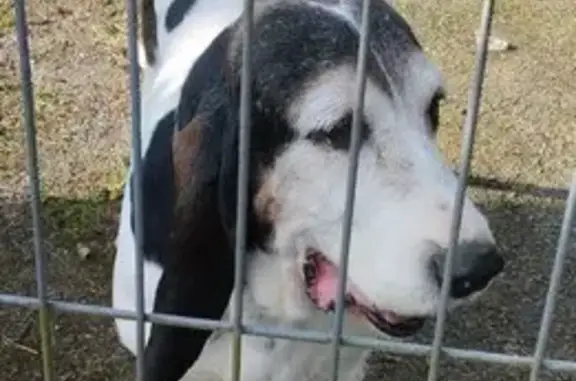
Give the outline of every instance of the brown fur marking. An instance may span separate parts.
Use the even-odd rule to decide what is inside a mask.
[[[173,156],[174,174],[174,179],[177,191],[178,192],[185,187],[185,184],[193,181],[194,174],[192,173],[193,163],[198,150],[199,136],[202,121],[200,118],[196,117],[181,130],[174,132],[172,143]]]

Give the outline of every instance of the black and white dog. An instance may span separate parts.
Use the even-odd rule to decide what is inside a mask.
[[[252,120],[246,278],[244,294],[245,322],[326,330],[331,323],[340,251],[362,0],[263,0],[256,3],[252,47]],[[228,315],[233,286],[239,99],[242,39],[241,0],[144,0],[144,48],[146,61],[142,89],[142,108],[145,304],[148,311],[216,319]],[[357,189],[350,252],[345,332],[404,337],[415,333],[437,310],[456,187],[454,172],[444,163],[435,141],[442,85],[439,71],[427,60],[409,26],[384,0],[372,0],[367,80]],[[148,381],[207,380],[226,381],[230,378],[230,334],[147,324],[145,358]],[[329,377],[330,349],[323,345],[257,337],[243,338],[242,381],[278,381],[325,380]],[[485,216],[467,199],[465,204],[449,307],[460,305],[478,295],[504,267]],[[123,198],[113,285],[113,307],[135,310],[134,207],[131,195],[132,167]],[[341,352],[340,380],[354,381],[362,378],[367,351],[349,347]],[[120,341],[134,353],[136,349],[135,322],[116,320]]]

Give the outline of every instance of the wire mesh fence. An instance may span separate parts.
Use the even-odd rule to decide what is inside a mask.
[[[484,0],[480,19],[480,33],[468,95],[467,112],[464,125],[458,174],[458,184],[450,233],[450,244],[443,272],[445,281],[442,286],[440,307],[437,315],[432,345],[392,341],[344,335],[342,331],[344,310],[345,281],[347,277],[349,249],[360,144],[360,113],[364,106],[364,95],[366,84],[366,61],[369,31],[370,0],[363,0],[362,20],[352,125],[352,137],[341,249],[341,264],[338,276],[338,290],[335,309],[335,323],[331,332],[288,329],[243,323],[242,282],[244,266],[249,174],[251,69],[250,44],[252,33],[254,0],[244,0],[243,47],[240,104],[239,170],[237,196],[237,224],[235,246],[235,281],[234,306],[230,321],[217,321],[156,313],[145,313],[144,309],[142,252],[136,254],[136,311],[120,310],[104,306],[76,303],[50,299],[47,294],[46,258],[42,243],[41,208],[32,76],[30,64],[25,5],[25,0],[15,0],[14,5],[17,38],[19,47],[23,122],[26,138],[26,160],[30,186],[37,290],[37,297],[0,293],[0,303],[25,307],[38,310],[41,339],[43,373],[45,381],[55,381],[53,370],[51,313],[55,311],[136,320],[137,326],[136,379],[144,381],[144,323],[149,322],[157,324],[215,330],[219,329],[233,332],[232,379],[236,381],[240,379],[241,337],[245,335],[262,336],[321,343],[332,346],[332,381],[338,380],[339,351],[342,346],[351,346],[408,355],[430,356],[428,381],[438,380],[441,355],[459,359],[530,367],[530,381],[537,381],[543,367],[553,371],[576,372],[576,362],[543,358],[554,314],[555,305],[576,211],[576,172],[573,175],[566,204],[537,341],[533,356],[527,356],[447,347],[443,345],[449,288],[455,249],[461,222],[464,199],[473,148],[487,57],[487,46],[491,28],[494,0]],[[130,77],[132,140],[132,161],[134,168],[135,237],[137,242],[142,242],[141,150],[139,69],[137,55],[137,11],[136,0],[127,0],[128,51],[130,62]]]

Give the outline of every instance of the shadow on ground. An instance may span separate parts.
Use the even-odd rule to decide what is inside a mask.
[[[489,214],[496,235],[508,261],[504,276],[478,304],[450,316],[447,327],[446,344],[454,347],[530,355],[535,342],[564,208],[565,191],[509,185],[507,191],[471,188],[471,193]],[[110,305],[110,280],[114,253],[113,248],[118,203],[102,197],[86,200],[46,199],[43,204],[44,247],[49,254],[49,292],[52,297],[72,301]],[[129,380],[132,364],[126,352],[117,344],[111,319],[65,314],[58,314],[55,325],[55,366],[59,380]],[[0,292],[35,295],[34,268],[29,207],[27,203],[4,200],[0,206]],[[24,309],[1,306],[0,313],[1,356],[6,380],[25,379],[32,381],[41,380],[41,363],[39,339],[34,313]],[[576,251],[572,245],[566,265],[549,347],[548,356],[561,359],[576,359],[576,332],[572,330],[576,309]],[[440,379],[468,381],[519,380],[526,379],[526,371],[511,367],[451,361],[445,361]],[[380,378],[395,380],[425,380],[427,368],[425,359],[378,354],[371,375]],[[433,325],[429,324],[415,340],[421,342],[431,342]],[[574,380],[555,373],[554,380]],[[496,186],[492,183],[477,179],[473,182]]]
[[[43,203],[43,242],[48,258],[49,295],[53,298],[92,304],[110,305],[110,279],[114,253],[113,242],[116,226],[117,202],[100,198],[84,200],[71,200],[60,198],[48,198]],[[58,381],[71,380],[121,380],[131,366],[128,355],[115,343],[115,333],[110,319],[58,313],[55,322],[55,367]],[[0,292],[6,292],[34,296],[36,291],[30,208],[28,203],[0,200]],[[40,339],[36,323],[36,313],[22,308],[12,308],[2,305],[0,309],[0,355],[2,366],[1,379],[8,381],[19,380],[42,381],[41,372]]]

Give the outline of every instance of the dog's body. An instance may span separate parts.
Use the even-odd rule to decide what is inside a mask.
[[[273,0],[257,2],[254,26],[252,128],[246,274],[244,296],[244,323],[329,331],[334,298],[334,269],[338,267],[355,76],[355,63],[360,26],[361,0]],[[142,117],[145,310],[216,319],[227,317],[231,307],[236,196],[240,53],[242,0],[156,0],[154,33],[148,34],[142,91]],[[436,313],[442,265],[448,238],[456,182],[451,170],[443,164],[434,146],[438,95],[441,90],[439,74],[425,58],[409,27],[383,0],[372,0],[370,52],[358,182],[352,233],[345,333],[367,335],[381,332],[400,337],[417,330],[423,317]],[[210,333],[146,324],[146,359],[148,381],[209,380],[230,380],[230,333]],[[242,381],[326,380],[330,377],[331,349],[325,345],[249,336],[242,338]],[[494,251],[494,239],[482,214],[466,200],[450,305],[454,306],[483,290],[502,267],[502,260]],[[131,167],[123,199],[114,272],[113,306],[134,311],[136,297]],[[363,378],[367,350],[342,348],[339,372],[340,380],[353,381]],[[116,320],[120,341],[135,354],[136,329],[133,321]]]

